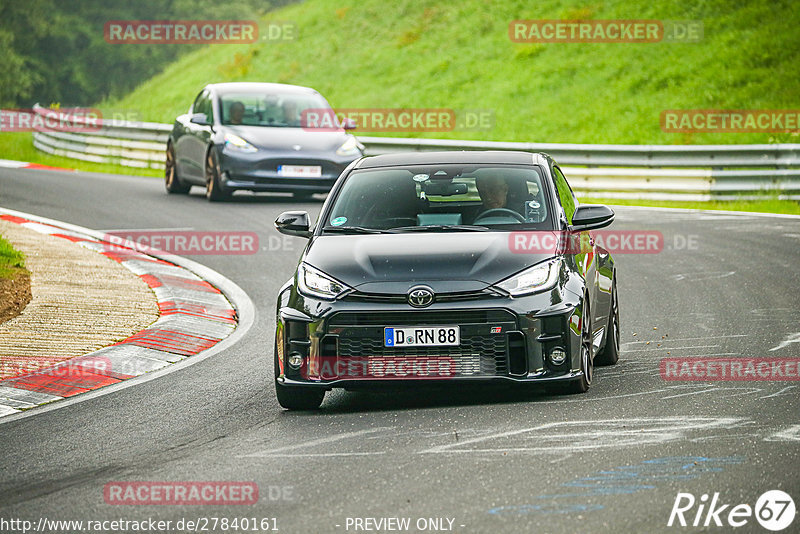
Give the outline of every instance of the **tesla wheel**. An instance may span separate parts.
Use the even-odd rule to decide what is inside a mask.
[[[603,350],[596,356],[595,360],[598,365],[613,365],[617,363],[619,359],[620,336],[619,317],[619,308],[618,303],[616,278],[615,276],[612,288],[611,305],[607,327],[606,341]]]
[[[593,348],[592,341],[591,323],[590,319],[591,315],[588,298],[584,297],[583,311],[581,321],[581,333],[580,360],[582,374],[581,377],[564,385],[563,392],[568,394],[583,393],[589,389],[593,378],[593,359],[592,352]]]
[[[213,149],[208,152],[206,159],[205,171],[206,189],[206,198],[210,201],[220,201],[230,199],[231,193],[223,190],[220,181],[220,172],[218,158],[215,151]]]
[[[275,389],[278,402],[283,409],[294,410],[314,410],[319,408],[323,401],[326,393],[324,389],[301,387],[303,386],[288,387],[281,384],[277,381],[279,373],[279,365],[277,357],[277,347],[275,347],[274,360]]]
[[[165,166],[165,183],[166,191],[171,194],[187,194],[192,186],[184,183],[179,179],[176,163],[175,153],[173,145],[170,142],[167,147]]]

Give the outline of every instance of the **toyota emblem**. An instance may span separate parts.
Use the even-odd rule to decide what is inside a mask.
[[[407,298],[409,304],[414,307],[426,307],[433,303],[434,299],[434,293],[430,288],[422,286],[417,286],[409,290]]]

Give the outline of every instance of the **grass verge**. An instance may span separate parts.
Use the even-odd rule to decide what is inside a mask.
[[[105,173],[136,176],[163,177],[163,171],[156,169],[142,169],[113,164],[107,164],[90,162],[48,154],[37,149],[33,146],[32,133],[22,132],[4,132],[0,137],[0,158],[5,159],[28,162],[55,167],[71,169],[79,171]]]
[[[0,279],[9,279],[13,278],[22,272],[27,273],[22,253],[13,248],[10,242],[0,236]]]

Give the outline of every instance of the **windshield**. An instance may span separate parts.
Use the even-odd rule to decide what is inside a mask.
[[[471,165],[414,166],[354,171],[347,179],[322,225],[325,232],[362,232],[366,230],[405,231],[532,230],[549,230],[553,228],[539,168],[531,166]]]
[[[270,127],[302,127],[301,119],[305,110],[311,109],[315,110],[330,109],[329,104],[320,95],[310,94],[266,94],[259,92],[226,93],[220,97],[221,123],[227,125],[263,126]]]

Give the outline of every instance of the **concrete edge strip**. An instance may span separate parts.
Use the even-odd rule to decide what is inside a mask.
[[[145,329],[122,341],[85,355],[70,359],[26,375],[0,380],[0,424],[62,407],[154,379],[202,360],[232,345],[244,336],[254,322],[255,308],[246,293],[233,282],[211,269],[186,258],[150,250],[145,253],[134,243],[108,244],[103,233],[74,225],[0,207],[0,218],[52,236],[63,238],[110,257],[137,275],[154,290],[159,306],[159,318]],[[164,274],[164,266],[169,266],[168,274]]]
[[[0,167],[16,169],[25,168],[44,170],[64,171],[73,172],[75,171],[73,169],[57,167],[34,163],[12,160],[0,159]]]

